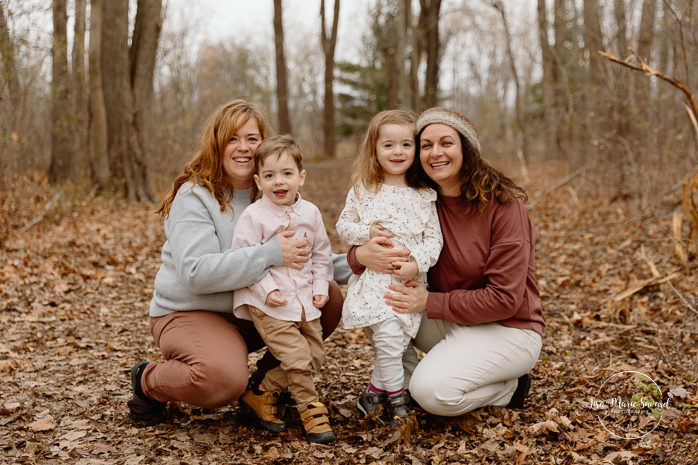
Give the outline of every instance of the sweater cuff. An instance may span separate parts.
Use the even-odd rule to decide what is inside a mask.
[[[267,264],[267,267],[272,266],[283,266],[283,255],[280,244],[277,238],[274,236],[265,243],[262,246]]]
[[[444,320],[444,310],[448,304],[448,294],[445,293],[429,292],[427,302],[427,318],[435,320]]]
[[[359,275],[363,273],[366,269],[366,267],[360,264],[356,258],[355,254],[357,246],[352,246],[349,250],[347,254],[347,261],[353,273]]]

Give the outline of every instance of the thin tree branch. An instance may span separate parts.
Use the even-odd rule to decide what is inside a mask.
[[[553,186],[547,190],[538,198],[525,207],[528,211],[532,210],[535,206],[538,203],[546,197],[555,190],[569,182],[577,176],[586,170],[586,167],[583,167],[568,176],[564,179]]]

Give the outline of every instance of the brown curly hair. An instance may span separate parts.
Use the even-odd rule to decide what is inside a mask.
[[[222,162],[222,156],[229,141],[232,137],[250,118],[254,118],[257,122],[262,140],[269,136],[268,124],[263,114],[255,104],[246,100],[236,99],[220,106],[210,115],[203,127],[200,149],[184,167],[184,173],[177,177],[174,182],[171,190],[161,204],[156,213],[166,217],[181,186],[189,181],[206,187],[219,203],[221,211],[231,207],[230,202],[233,196],[233,185],[224,172]]]
[[[467,204],[466,213],[476,207],[482,214],[494,198],[502,204],[506,204],[514,198],[520,198],[524,203],[529,200],[523,188],[519,187],[515,182],[494,167],[482,157],[479,149],[468,143],[463,135],[457,129],[462,149],[463,162],[460,173],[460,197]],[[418,167],[419,176],[427,185],[439,192],[438,185],[426,173],[421,163],[415,163]],[[417,144],[417,157],[419,157],[421,144]],[[417,135],[418,141],[424,129]]]

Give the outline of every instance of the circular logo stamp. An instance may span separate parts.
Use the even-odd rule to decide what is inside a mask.
[[[596,398],[590,397],[591,408],[596,414],[599,421],[609,434],[620,439],[640,439],[656,429],[664,415],[663,408],[667,407],[669,401],[662,402],[662,393],[657,383],[648,376],[642,373],[633,371],[625,371],[614,374],[610,377],[600,386]]]

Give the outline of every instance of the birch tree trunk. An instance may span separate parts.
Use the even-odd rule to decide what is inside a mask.
[[[73,164],[72,129],[70,122],[70,97],[67,46],[67,0],[54,0],[52,5],[53,17],[52,72],[51,90],[52,94],[52,103],[51,116],[52,124],[51,145],[52,153],[50,166],[48,172],[49,182],[53,183],[70,179],[77,181]]]
[[[290,134],[292,129],[290,119],[288,105],[288,95],[287,70],[284,52],[284,37],[282,15],[282,0],[274,0],[274,21],[275,52],[276,66],[277,94],[278,118],[279,130],[281,134]]]
[[[334,56],[337,38],[338,21],[340,5],[340,0],[334,0],[333,20],[330,37],[328,37],[326,32],[325,17],[325,0],[321,0],[320,16],[321,18],[321,42],[325,58],[324,89],[324,151],[327,158],[334,159],[336,155],[335,126],[335,115],[333,85],[334,77]]]
[[[97,185],[100,191],[106,191],[109,187],[109,178],[108,139],[107,118],[102,78],[101,55],[102,15],[102,0],[90,0],[91,9],[90,14],[89,70],[90,108],[90,152],[89,166],[90,180]]]

